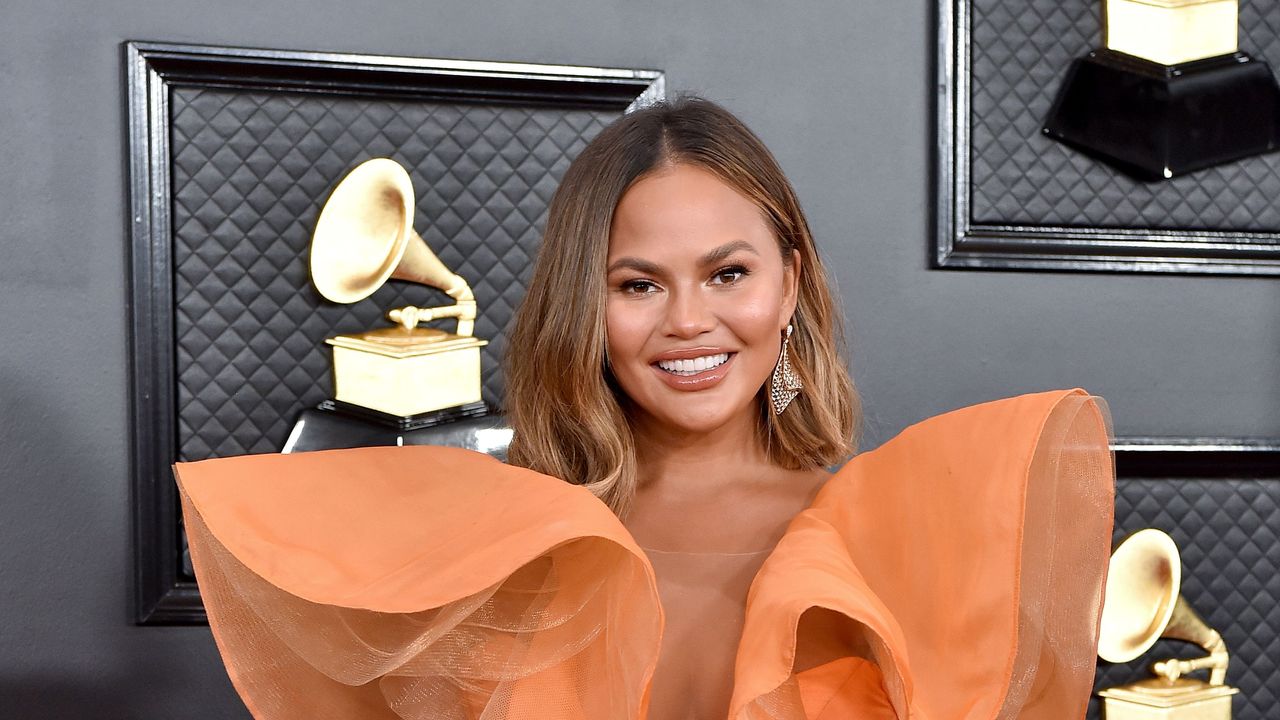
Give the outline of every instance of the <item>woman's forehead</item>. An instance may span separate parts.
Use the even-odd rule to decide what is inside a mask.
[[[759,207],[736,189],[709,171],[689,164],[681,164],[641,178],[624,194],[615,211],[611,228],[609,255],[656,254],[700,258],[706,253],[725,244],[740,241],[753,246],[757,253],[776,241],[771,228]]]

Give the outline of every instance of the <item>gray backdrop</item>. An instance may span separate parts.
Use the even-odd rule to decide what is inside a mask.
[[[1280,284],[1273,279],[929,271],[933,34],[931,1],[770,3],[717,0],[544,0],[538,3],[415,0],[151,1],[6,0],[0,12],[0,365],[0,704],[14,718],[244,718],[206,628],[137,628],[130,624],[131,569],[128,460],[125,110],[120,42],[130,39],[264,47],[665,69],[669,88],[699,91],[738,112],[770,145],[797,186],[845,302],[855,376],[867,406],[867,446],[875,446],[915,420],[958,406],[1031,390],[1080,385],[1109,398],[1120,435],[1280,436]]]

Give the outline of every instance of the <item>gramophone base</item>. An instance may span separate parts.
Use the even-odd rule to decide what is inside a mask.
[[[1203,168],[1280,149],[1280,89],[1268,65],[1241,52],[1173,66],[1163,65],[1102,48],[1075,61],[1062,85],[1043,130],[1045,134],[1143,180],[1163,180]]]
[[[354,417],[402,432],[413,431],[454,422],[468,418],[485,416],[489,414],[487,405],[483,401],[407,416],[396,415],[334,399],[321,402],[316,409]]]
[[[479,402],[482,394],[480,348],[488,342],[469,336],[459,336],[430,328],[405,329],[394,327],[338,336],[325,341],[333,347],[333,374],[336,400],[393,416],[419,416]]]
[[[1230,720],[1232,696],[1239,692],[1236,688],[1223,685],[1211,685],[1202,681],[1184,678],[1173,685],[1158,679],[1147,680],[1104,690],[1099,693],[1104,702],[1104,720]]]
[[[359,447],[415,445],[439,445],[464,448],[486,453],[505,461],[511,433],[500,415],[489,414],[483,403],[424,414],[413,418],[396,418],[397,422],[377,417],[365,408],[353,412],[350,406],[343,408],[333,401],[324,401],[317,408],[302,410],[282,450],[283,453]]]

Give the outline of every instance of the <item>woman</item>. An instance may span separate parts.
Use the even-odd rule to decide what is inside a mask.
[[[604,131],[568,171],[552,205],[534,277],[512,333],[508,409],[517,434],[511,448],[511,461],[555,477],[581,479],[619,515],[655,567],[666,615],[663,651],[653,685],[654,717],[685,717],[660,710],[696,707],[695,717],[725,716],[748,584],[792,517],[809,504],[827,474],[823,468],[841,463],[850,455],[858,404],[839,352],[839,317],[803,213],[788,181],[761,142],[732,115],[710,102],[691,100],[632,114]],[[802,391],[774,405],[763,388],[778,366],[785,336],[790,367]]]
[[[259,718],[873,718],[1080,717],[1089,690],[1111,521],[1111,470],[1102,405],[1081,391],[1041,393],[964,409],[928,420],[828,476],[850,452],[858,405],[839,354],[838,319],[813,241],[792,189],[763,145],[733,116],[708,101],[687,100],[633,112],[604,131],[571,166],[553,202],[533,279],[511,336],[508,409],[515,432],[509,467],[473,453],[439,448],[390,448],[228,459],[178,466],[187,526],[210,622],[236,687]]]

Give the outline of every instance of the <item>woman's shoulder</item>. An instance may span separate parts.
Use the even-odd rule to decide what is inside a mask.
[[[434,447],[403,447],[244,457],[177,465],[185,525],[210,624],[234,684],[255,717],[280,719],[337,713],[347,717],[382,715],[393,697],[396,709],[420,717],[451,717],[461,708],[509,707],[535,714],[545,707],[583,708],[583,717],[640,717],[645,685],[656,662],[662,619],[652,568],[609,509],[584,489],[468,451]]]
[[[819,607],[847,620],[884,675],[891,705],[902,715],[908,707],[930,717],[952,716],[958,708],[980,708],[991,717],[1013,702],[1024,702],[1031,683],[1046,688],[1039,696],[1079,717],[1087,699],[1111,533],[1113,478],[1104,405],[1084,391],[1066,390],[1020,396],[964,408],[917,423],[880,447],[855,457],[825,484],[812,506],[797,516],[753,583],[738,670],[741,680],[735,708],[758,702],[785,681],[797,684],[803,696],[805,680],[791,662],[810,644],[828,637],[803,621]],[[1061,655],[1042,665],[1031,649],[1044,646]],[[971,671],[961,678],[949,670],[961,662]]]

